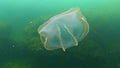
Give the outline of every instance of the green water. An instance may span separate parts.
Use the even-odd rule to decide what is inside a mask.
[[[120,1],[118,0],[68,0],[1,0],[0,3],[0,68],[120,68],[120,17],[120,9],[119,4],[120,6]],[[78,47],[74,47],[67,49],[65,53],[60,49],[53,51],[49,51],[45,50],[39,38],[39,34],[37,32],[37,28],[51,17],[55,15],[75,7],[77,7],[81,9],[81,11],[86,18],[90,26],[90,30],[86,38],[79,42],[79,46]]]

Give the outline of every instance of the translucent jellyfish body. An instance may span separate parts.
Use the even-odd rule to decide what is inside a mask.
[[[60,48],[62,48],[63,52],[64,51],[68,48],[75,46],[78,46],[78,42],[79,42],[86,36],[89,31],[89,26],[85,18],[81,13],[79,9],[80,8],[73,8],[69,10],[55,16],[54,16],[48,20],[48,21],[43,24],[39,26],[38,31],[39,35],[40,33],[40,38],[44,46],[47,50],[54,50]]]

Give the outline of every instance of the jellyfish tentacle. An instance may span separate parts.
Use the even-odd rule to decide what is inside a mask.
[[[61,31],[58,25],[56,24],[58,32],[58,36],[60,43],[60,45],[63,50],[64,52],[65,50],[64,45],[63,44],[61,35]]]
[[[64,27],[73,39],[75,43],[75,46],[78,46],[78,42],[76,38],[73,34],[69,27],[65,24],[63,24]]]

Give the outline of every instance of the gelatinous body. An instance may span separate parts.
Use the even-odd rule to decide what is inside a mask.
[[[44,24],[40,25],[38,29],[38,33],[40,34],[40,38],[44,46],[47,50],[54,50],[60,48],[62,48],[64,52],[67,48],[75,46],[78,46],[78,42],[82,40],[87,34],[89,31],[89,26],[86,20],[82,14],[81,14],[79,9],[77,8],[73,8],[65,12],[52,17],[53,18],[51,18],[46,22]]]

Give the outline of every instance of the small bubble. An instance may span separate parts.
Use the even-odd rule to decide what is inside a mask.
[[[16,45],[12,45],[13,49],[15,46]]]
[[[29,23],[33,23],[31,20]]]

